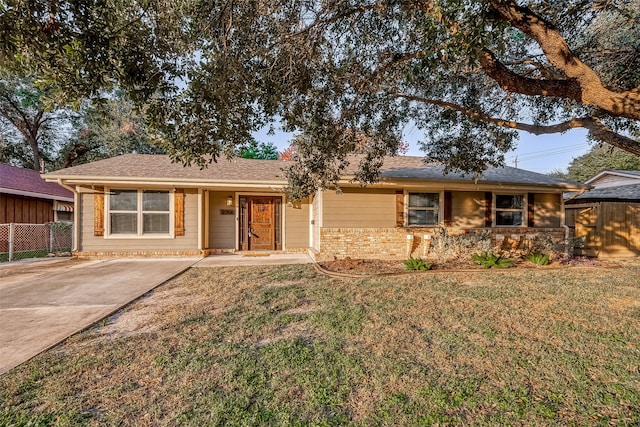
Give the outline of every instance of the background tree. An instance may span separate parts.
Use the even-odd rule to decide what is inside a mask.
[[[40,160],[45,162],[47,171],[128,153],[155,154],[164,153],[161,147],[153,144],[147,132],[144,117],[133,104],[120,92],[113,92],[110,97],[94,103],[84,102],[79,111],[75,112],[67,108],[47,111],[45,103],[46,92],[35,87],[30,78],[6,77],[0,81],[0,161],[31,169],[40,170]]]
[[[289,147],[288,147],[279,154],[279,160],[290,161],[294,160],[297,153],[297,149],[295,145],[289,145]]]
[[[583,182],[588,179],[607,169],[612,170],[640,170],[640,157],[617,148],[606,144],[599,144],[594,147],[587,153],[575,158],[570,162],[566,176],[567,178],[578,181]]]
[[[252,139],[238,148],[238,157],[250,159],[273,160],[277,160],[279,157],[278,148],[272,143],[259,142],[254,139]]]
[[[35,87],[30,78],[12,76],[2,73],[0,79],[0,133],[1,137],[0,154],[0,161],[7,163],[11,163],[22,167],[39,170],[41,166],[41,160],[49,163],[54,160],[56,148],[64,138],[68,136],[70,129],[70,120],[76,115],[68,109],[58,109],[51,111],[47,111],[43,101],[47,93]]]
[[[57,155],[56,168],[64,168],[79,164],[130,153],[147,154],[164,154],[164,150],[159,146],[147,132],[143,114],[139,112],[132,102],[126,99],[123,93],[116,91],[107,99],[98,104],[90,104],[83,111],[82,117],[76,124],[76,129],[72,137],[61,148]]]
[[[378,175],[382,156],[395,153],[404,127],[410,122],[425,133],[422,146],[427,160],[444,162],[448,169],[459,169],[474,174],[504,162],[504,153],[514,147],[518,132],[556,133],[579,127],[589,129],[590,137],[630,152],[640,153],[637,131],[640,118],[640,57],[637,53],[640,36],[640,0],[578,0],[556,1],[474,0],[464,1],[438,0],[338,0],[330,2],[273,0],[203,2],[185,0],[169,4],[152,0],[144,3],[115,0],[70,1],[63,4],[41,0],[24,3],[11,0],[0,17],[0,58],[15,66],[26,58],[40,74],[61,84],[71,94],[96,95],[98,89],[119,83],[138,102],[148,101],[150,118],[164,139],[171,158],[203,165],[221,155],[231,155],[257,131],[280,117],[285,130],[302,133],[309,142],[299,146],[296,164],[290,170],[291,188],[306,181],[307,191],[318,185],[332,185],[357,148],[359,134],[371,141],[360,161],[359,181],[372,183]]]

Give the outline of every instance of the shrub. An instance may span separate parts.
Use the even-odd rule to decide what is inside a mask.
[[[405,268],[408,270],[426,271],[431,269],[432,265],[432,264],[429,263],[420,258],[416,258],[410,257],[410,258],[404,261]]]
[[[496,255],[495,253],[486,251],[476,254],[472,254],[473,261],[484,268],[506,268],[513,267],[514,265],[513,261],[500,255]]]
[[[449,234],[446,228],[437,228],[432,233],[430,249],[430,255],[442,261],[448,261],[465,257],[471,252],[476,251],[488,251],[493,248],[490,231],[486,230],[467,234],[453,235]]]
[[[548,254],[538,253],[531,253],[525,258],[529,261],[534,264],[538,266],[542,266],[550,264],[549,263],[550,257]]]

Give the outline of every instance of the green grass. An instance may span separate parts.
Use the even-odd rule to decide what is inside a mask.
[[[333,279],[318,275],[308,266],[192,269],[126,309],[120,316],[78,335],[0,378],[0,425],[267,425],[320,426],[343,425],[636,425],[640,423],[640,261],[614,269],[601,268],[408,275],[367,279]]]
[[[49,253],[48,249],[44,249],[40,250],[32,250],[17,252],[13,253],[13,261],[31,258],[35,258],[46,257]],[[9,255],[8,253],[0,253],[0,262],[7,262]]]

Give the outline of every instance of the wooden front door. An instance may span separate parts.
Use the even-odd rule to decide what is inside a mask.
[[[275,229],[274,224],[275,220],[274,215],[274,205],[273,198],[269,197],[253,197],[249,199],[249,250],[275,250],[275,244],[274,233]]]

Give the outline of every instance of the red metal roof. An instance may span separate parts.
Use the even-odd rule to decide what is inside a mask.
[[[43,196],[42,198],[58,200],[64,200],[73,199],[73,193],[61,186],[55,183],[47,182],[41,178],[40,173],[34,170],[26,169],[0,163],[0,192],[25,195],[33,197]]]

